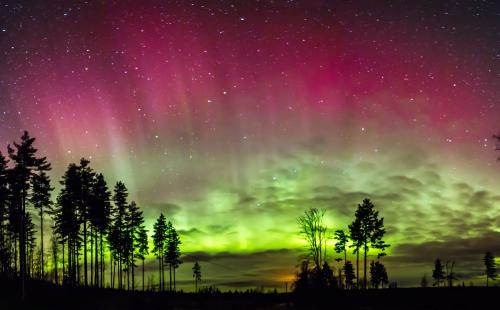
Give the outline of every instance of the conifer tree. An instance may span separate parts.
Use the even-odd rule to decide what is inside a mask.
[[[32,181],[33,185],[32,194],[30,198],[30,201],[35,209],[38,210],[38,214],[40,218],[40,244],[41,272],[41,276],[44,280],[45,269],[44,256],[45,256],[44,247],[44,218],[45,212],[51,213],[52,205],[51,197],[51,193],[54,188],[50,186],[50,178],[43,169],[37,173],[32,175]]]
[[[159,290],[164,291],[164,255],[166,247],[165,243],[167,234],[167,229],[166,220],[163,214],[161,214],[157,220],[154,225],[153,230],[153,252],[158,259],[159,267]]]
[[[198,284],[201,280],[201,268],[197,260],[194,264],[193,269],[192,267],[193,273],[193,277],[195,280],[195,292],[198,292]]]
[[[496,271],[496,264],[494,255],[490,252],[486,252],[483,261],[485,265],[486,283],[487,288],[489,285],[488,280],[490,279],[495,280],[497,276]]]

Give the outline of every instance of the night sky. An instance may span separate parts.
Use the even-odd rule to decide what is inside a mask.
[[[96,170],[104,173],[109,184],[123,179],[132,197],[145,212],[150,233],[154,219],[162,212],[180,229],[185,262],[180,268],[179,280],[192,287],[191,263],[198,258],[202,267],[203,285],[214,284],[226,289],[261,286],[284,289],[285,281],[292,281],[304,246],[298,235],[297,217],[310,207],[327,209],[327,221],[332,229],[346,229],[360,200],[369,196],[386,221],[387,241],[392,245],[383,261],[387,266],[390,281],[397,281],[399,286],[417,285],[424,274],[431,278],[434,258],[456,261],[456,271],[465,283],[483,281],[482,255],[488,250],[500,255],[500,169],[492,135],[500,130],[500,6],[495,1],[365,1],[115,1],[0,1],[0,150],[5,153],[7,144],[19,138],[25,129],[37,138],[37,146],[53,165],[52,179],[58,193],[58,181],[68,164],[87,156]],[[153,276],[157,263],[151,259],[148,268]],[[330,260],[339,257],[330,247]]]

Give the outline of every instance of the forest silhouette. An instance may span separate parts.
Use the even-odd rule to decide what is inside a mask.
[[[126,185],[119,180],[111,189],[102,173],[94,171],[89,160],[83,158],[77,163],[69,164],[60,181],[61,189],[54,201],[50,175],[51,166],[46,157],[39,156],[35,144],[36,139],[25,132],[19,141],[7,146],[7,157],[0,153],[0,278],[2,293],[10,292],[10,302],[15,305],[19,302],[29,303],[45,294],[59,296],[62,300],[73,294],[80,296],[107,296],[111,299],[140,291],[153,300],[155,305],[164,302],[161,296],[175,296],[187,308],[191,307],[190,300],[176,285],[176,271],[182,263],[181,237],[171,220],[162,213],[158,215],[151,232],[146,229],[143,213],[137,203],[130,200]],[[223,293],[214,286],[202,286],[202,261],[195,260],[192,270],[194,292],[205,302],[213,303],[217,298],[243,300],[256,295],[248,307],[271,303],[312,307],[311,298],[318,304],[324,304],[329,296],[338,296],[337,303],[359,307],[364,301],[352,302],[352,298],[359,297],[370,305],[400,302],[419,295],[438,298],[436,291],[429,292],[427,276],[422,276],[420,293],[406,289],[397,289],[397,283],[391,281],[383,260],[390,245],[384,241],[386,231],[383,218],[371,200],[366,198],[358,205],[352,222],[344,229],[333,230],[325,224],[326,211],[315,208],[308,209],[297,219],[300,235],[307,246],[292,286],[293,294],[272,292],[273,297],[262,297],[262,291],[252,290]],[[443,262],[437,257],[432,270],[433,287],[442,287],[441,294],[455,294],[450,289],[465,288],[455,270],[455,261]],[[484,262],[485,287],[497,278],[495,255],[485,249]],[[157,261],[157,283],[145,284],[145,262],[152,254]],[[51,231],[49,249],[44,248],[44,226],[50,223]],[[341,266],[332,266],[329,252],[333,251],[342,257],[335,259]],[[39,234],[35,228],[33,213],[40,217]],[[485,293],[474,288],[469,294],[480,296]],[[348,254],[355,254],[355,264],[348,259]],[[136,286],[136,277],[140,273],[140,285]],[[336,242],[333,248],[327,242],[332,239]],[[375,251],[376,259],[369,260]],[[69,288],[71,294],[63,297]],[[391,290],[375,290],[387,287]],[[499,143],[500,136],[494,136]]]

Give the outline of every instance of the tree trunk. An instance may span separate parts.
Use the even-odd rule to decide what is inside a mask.
[[[41,243],[41,279],[44,280],[44,251],[43,232],[43,207],[41,207],[40,212],[40,225]]]
[[[142,263],[142,289],[144,292],[144,268],[145,270],[144,265],[144,258],[143,256]]]
[[[87,286],[88,286],[87,272],[87,224],[85,218],[83,223],[84,225],[84,235],[83,239],[84,247],[84,285]],[[80,276],[79,277],[80,279]]]
[[[95,259],[94,266],[95,264],[94,270],[95,268],[94,275],[94,283],[95,287],[99,287],[99,259],[98,240],[98,232],[96,232],[94,238],[94,255]]]
[[[363,288],[366,289],[367,287],[367,281],[366,277],[367,269],[367,247],[365,242],[364,251],[364,271]]]
[[[171,293],[172,289],[172,266],[173,265],[169,264],[169,290]]]
[[[101,265],[101,282],[100,280],[101,287],[104,287],[104,264],[105,266],[104,260],[103,245],[102,230],[100,233],[100,247]]]
[[[93,227],[91,227],[90,230],[90,254],[91,252],[90,259],[90,285],[93,286],[94,284],[93,277],[94,279],[94,267],[93,258],[94,260],[93,254],[94,250],[93,245],[94,247],[93,236]]]
[[[356,282],[356,286],[358,290],[359,288],[359,247],[358,247],[356,252],[357,256],[356,261],[356,278],[357,276]]]
[[[133,252],[131,255],[131,269],[132,267],[131,271],[132,285],[132,289],[134,292],[135,288],[135,284],[134,269],[134,263]]]
[[[25,286],[26,260],[25,249],[26,244],[25,237],[25,219],[24,221],[25,213],[25,190],[23,185],[21,200],[22,206],[21,204],[22,211],[21,209],[20,224],[20,243],[19,245],[20,249],[19,254],[20,252],[20,266],[21,286],[21,297],[23,301],[25,297]]]

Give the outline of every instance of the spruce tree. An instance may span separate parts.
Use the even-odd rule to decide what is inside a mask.
[[[32,176],[32,181],[33,185],[32,194],[30,198],[30,201],[35,209],[38,210],[38,214],[40,218],[40,238],[41,276],[44,280],[45,269],[44,256],[45,258],[44,245],[44,218],[45,212],[51,213],[52,208],[51,193],[54,188],[50,184],[50,178],[43,169],[37,173]]]
[[[153,230],[153,252],[158,259],[159,267],[159,290],[164,291],[164,255],[166,247],[165,244],[167,233],[167,229],[166,220],[163,214],[161,214],[157,220],[154,225]]]

